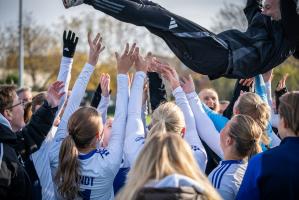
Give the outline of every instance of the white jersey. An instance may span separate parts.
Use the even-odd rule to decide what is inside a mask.
[[[144,80],[146,76],[144,72],[138,72],[135,76],[134,81],[138,83],[132,86],[131,95],[129,104],[128,109],[128,117],[126,131],[125,149],[124,150],[127,157],[132,167],[141,150],[145,142],[145,135],[144,126],[141,118],[142,106],[142,96],[143,86]],[[200,168],[204,171],[206,167],[207,160],[207,156],[204,148],[198,136],[195,123],[194,116],[192,112],[185,94],[180,86],[173,91],[173,94],[176,100],[176,104],[180,107],[184,115],[186,127],[186,131],[185,140],[190,144],[191,148]],[[131,97],[134,96],[135,98]]]
[[[117,77],[117,95],[116,108],[110,141],[108,147],[104,149],[94,150],[87,154],[80,154],[78,158],[80,162],[80,194],[84,197],[77,197],[80,199],[99,199],[108,200],[113,199],[113,180],[119,169],[122,159],[124,140],[127,111],[128,98],[129,94],[128,81],[128,76],[120,74]],[[67,135],[67,124],[70,117],[79,107],[89,80],[95,68],[89,64],[86,64],[75,83],[67,105],[51,147],[50,156],[50,160],[52,175],[56,172],[59,160],[59,152],[62,141]]]
[[[54,188],[51,171],[50,165],[49,154],[49,149],[52,141],[57,130],[57,129],[58,128],[53,126],[49,133],[48,133],[46,138],[43,142],[39,150],[35,152],[31,155],[31,158],[34,164],[35,169],[40,181],[42,197],[43,200],[50,200],[54,199],[55,195]],[[64,87],[60,90],[65,92],[66,95],[67,93],[71,75],[71,71],[73,60],[74,59],[63,57],[62,57],[61,61],[60,68],[57,80],[61,81],[64,83]],[[56,114],[56,116],[59,114],[65,102],[65,94],[60,100],[58,111]]]
[[[244,161],[240,160],[227,160],[225,161],[221,161],[219,165],[210,173],[208,177],[212,184],[217,190],[224,200],[234,200],[238,192],[244,176],[247,166],[248,163]]]

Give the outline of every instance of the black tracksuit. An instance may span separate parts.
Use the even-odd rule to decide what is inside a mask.
[[[141,0],[85,0],[85,3],[119,20],[141,26],[145,26],[150,32],[162,38],[181,61],[193,71],[210,76],[213,79],[223,76],[230,78],[250,78],[262,73],[266,72],[280,64],[287,58],[295,52],[295,45],[286,40],[282,27],[281,21],[272,21],[269,17],[262,15],[258,4],[256,0],[248,0],[244,12],[247,18],[249,26],[246,32],[241,32],[237,30],[231,30],[225,31],[217,35],[186,19],[172,13],[155,3]]]
[[[32,162],[29,157],[33,153],[38,150],[51,128],[54,121],[57,108],[50,108],[46,101],[41,108],[33,115],[31,121],[21,131],[14,133],[10,128],[5,125],[0,123],[0,199],[23,199],[28,200],[33,198],[32,196],[37,194],[32,194],[32,186],[31,182],[37,178],[35,168],[30,163]]]

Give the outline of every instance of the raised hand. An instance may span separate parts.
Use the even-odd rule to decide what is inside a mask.
[[[79,39],[80,38],[76,37],[75,33],[70,30],[68,33],[65,30],[63,33],[63,55],[64,57],[73,58],[74,54],[75,54],[76,48]]]
[[[48,87],[48,89],[46,97],[46,101],[48,102],[49,106],[53,108],[58,106],[60,102],[61,97],[66,93],[64,92],[60,92],[60,90],[64,87],[64,83],[61,81],[56,81]]]
[[[191,75],[190,75],[186,77],[183,77],[181,81],[181,86],[186,94],[187,94],[191,93],[195,91],[195,87],[193,79]]]
[[[118,55],[120,54],[117,52],[115,52],[116,59],[117,61],[117,65],[118,73],[121,74],[127,74],[129,70],[132,66],[135,60],[134,56],[133,55],[135,51],[136,47],[136,43],[133,44],[131,48],[130,49],[130,45],[127,43],[124,51],[122,55]]]
[[[280,91],[284,89],[285,87],[286,89],[286,81],[289,75],[290,74],[285,74],[281,80],[279,82],[276,88],[276,91]]]
[[[91,39],[91,33],[88,33],[88,41],[90,49],[89,54],[88,63],[91,65],[95,66],[97,64],[99,57],[100,54],[105,48],[102,43],[102,38],[100,34],[98,33],[94,40]]]
[[[109,96],[110,88],[110,75],[108,74],[101,74],[100,78],[100,82],[102,93],[102,94],[104,97],[108,97]]]
[[[238,82],[244,86],[251,87],[254,81],[254,78],[251,78],[247,79],[242,79]]]
[[[173,90],[180,86],[180,83],[179,78],[175,69],[171,67],[167,64],[162,65],[161,63],[161,65],[162,75],[170,84],[172,89]]]
[[[146,58],[145,58],[140,55],[139,48],[137,47],[134,52],[133,57],[135,61],[135,65],[136,71],[142,71],[146,73],[148,68],[148,64]]]

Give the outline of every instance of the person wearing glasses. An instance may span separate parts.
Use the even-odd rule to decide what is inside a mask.
[[[16,88],[11,85],[1,85],[0,88],[0,163],[0,199],[32,199],[32,195],[33,195],[30,178],[33,174],[31,169],[30,156],[33,152],[37,151],[50,130],[52,126],[60,99],[63,94],[59,92],[63,86],[62,82],[56,82],[49,87],[46,100],[43,105],[32,117],[30,123],[25,126],[23,115],[24,115],[24,101],[20,100],[16,92]]]

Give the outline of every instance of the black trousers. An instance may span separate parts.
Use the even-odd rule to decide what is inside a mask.
[[[216,35],[196,24],[180,16],[173,14],[159,5],[150,1],[136,0],[132,1],[128,0],[85,0],[85,3],[90,5],[97,9],[121,21],[134,24],[138,26],[144,26],[152,33],[162,38],[174,53],[187,67],[196,72],[201,74],[208,75],[213,79],[217,78],[221,76],[225,76],[225,72],[227,71],[228,65],[229,50],[225,42],[216,37]]]

